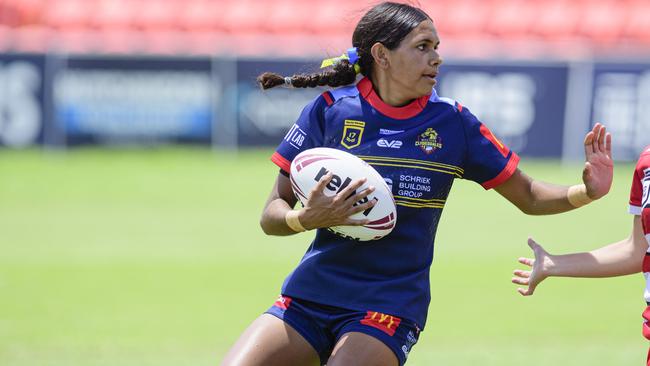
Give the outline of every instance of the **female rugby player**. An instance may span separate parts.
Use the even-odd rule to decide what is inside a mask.
[[[610,154],[592,148],[611,139],[599,123],[585,136],[586,160],[582,184],[569,187],[548,184],[531,178],[518,169],[519,157],[496,138],[464,105],[436,94],[434,87],[442,60],[439,53],[440,40],[432,19],[423,11],[410,5],[386,2],[372,8],[359,20],[352,37],[352,47],[345,56],[333,61],[333,66],[323,73],[285,77],[267,72],[258,78],[263,89],[283,85],[296,88],[323,86],[340,87],[325,92],[307,105],[270,160],[281,167],[261,217],[261,227],[267,235],[290,235],[306,230],[315,230],[315,237],[300,263],[284,282],[279,299],[244,332],[225,358],[224,365],[403,365],[424,327],[430,298],[429,269],[432,261],[435,231],[454,178],[473,180],[487,189],[493,188],[525,213],[535,215],[565,212],[604,196],[611,186],[613,167]],[[398,211],[398,222],[390,235],[370,243],[361,244],[329,232],[326,228],[339,225],[363,225],[366,221],[349,219],[349,215],[369,209],[374,203],[355,205],[374,188],[357,192],[363,181],[356,181],[333,197],[324,196],[323,189],[332,177],[328,174],[321,179],[303,208],[293,209],[297,201],[292,191],[289,174],[291,161],[300,152],[313,147],[332,147],[355,154],[370,164],[391,184]],[[358,71],[363,77],[356,83]]]

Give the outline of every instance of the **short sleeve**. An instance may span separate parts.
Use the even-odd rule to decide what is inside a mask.
[[[328,100],[322,95],[321,95],[305,106],[298,119],[291,127],[288,131],[270,159],[284,171],[289,173],[291,161],[302,151],[312,148],[322,146],[323,142],[324,128],[324,109],[328,104]]]
[[[517,168],[519,161],[519,156],[497,139],[492,132],[471,113],[468,109],[457,103],[456,105],[465,131],[466,137],[467,149],[464,169],[465,171],[463,178],[474,181],[482,185],[486,189],[491,189],[501,184],[513,175]]]
[[[639,158],[636,165],[631,186],[629,204],[629,213],[636,215],[641,215],[644,207],[648,202],[648,187],[650,184],[650,148],[646,148]]]

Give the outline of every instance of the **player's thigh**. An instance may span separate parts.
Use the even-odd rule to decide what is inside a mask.
[[[283,321],[269,314],[263,314],[258,318],[247,328],[227,354],[221,366],[251,366],[258,365],[271,366],[290,365],[303,366],[320,365],[320,359],[314,348],[294,329]]]
[[[378,339],[366,334],[358,332],[350,332],[343,335],[336,344],[327,363],[328,366],[397,366],[399,362],[393,351],[386,345]]]

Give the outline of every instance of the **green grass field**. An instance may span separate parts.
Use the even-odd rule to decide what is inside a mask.
[[[108,366],[185,365],[217,365],[241,331],[276,299],[282,280],[300,259],[312,236],[308,233],[286,238],[264,236],[258,225],[259,215],[277,170],[268,159],[270,150],[233,153],[170,148],[146,150],[78,150],[46,154],[40,151],[0,151],[0,366],[104,365]],[[529,254],[525,239],[530,234],[554,253],[589,249],[627,236],[633,219],[626,212],[633,165],[617,164],[612,192],[604,199],[575,212],[547,217],[526,217],[496,193],[464,180],[455,183],[438,231],[435,260],[431,270],[432,299],[427,327],[410,357],[408,365],[529,365],[640,365],[645,359],[647,345],[640,333],[641,324],[643,277],[639,275],[610,279],[550,279],[532,298],[522,298],[509,281],[518,256]],[[563,167],[556,162],[524,161],[520,168],[537,179],[567,184],[579,182],[581,166]]]

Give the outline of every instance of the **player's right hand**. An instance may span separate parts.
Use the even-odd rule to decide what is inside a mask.
[[[522,257],[518,259],[519,263],[523,264],[531,268],[531,270],[514,270],[513,273],[515,277],[512,278],[512,282],[521,285],[528,287],[516,289],[522,296],[529,296],[533,294],[537,286],[545,279],[549,276],[548,270],[552,263],[552,257],[542,246],[535,242],[532,238],[528,238],[528,245],[533,251],[534,255],[534,259]]]
[[[324,194],[325,187],[329,184],[332,178],[331,172],[322,177],[310,193],[309,197],[306,204],[299,214],[299,219],[302,225],[307,229],[324,228],[342,225],[355,226],[368,224],[369,220],[365,219],[351,219],[350,216],[368,209],[374,206],[377,201],[371,200],[365,203],[355,204],[362,200],[376,189],[372,186],[358,192],[355,191],[366,182],[365,178],[356,180],[351,183],[341,191],[333,196],[328,196]]]

